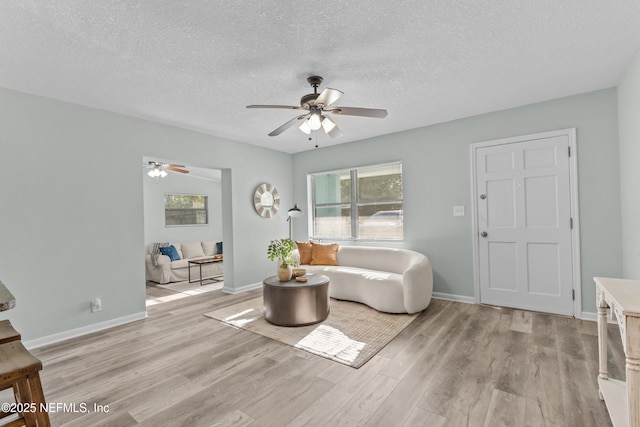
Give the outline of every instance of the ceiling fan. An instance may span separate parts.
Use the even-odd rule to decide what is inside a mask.
[[[187,167],[185,165],[173,164],[168,164],[161,162],[149,161],[147,165],[142,166],[150,170],[147,174],[152,177],[163,177],[167,176],[166,170],[186,174],[190,173],[185,168]]]
[[[309,135],[313,131],[322,128],[326,134],[333,138],[340,137],[342,133],[336,122],[326,113],[330,113],[338,115],[367,117],[376,118],[385,118],[389,112],[383,109],[378,109],[351,107],[338,107],[332,105],[344,94],[340,90],[329,88],[325,88],[321,93],[317,93],[317,89],[324,79],[319,76],[311,76],[307,78],[308,83],[313,87],[315,93],[304,95],[300,101],[300,106],[276,105],[248,105],[247,108],[262,108],[283,109],[304,110],[309,111],[304,114],[295,117],[268,134],[270,136],[276,136],[293,126],[298,124],[301,131]]]

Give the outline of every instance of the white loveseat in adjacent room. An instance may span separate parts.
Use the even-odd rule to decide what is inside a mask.
[[[200,274],[199,266],[192,263],[190,268],[188,261],[199,259],[210,258],[218,254],[222,254],[222,241],[211,240],[209,241],[200,241],[184,243],[177,243],[159,244],[165,247],[173,246],[175,249],[180,259],[172,261],[169,256],[163,254],[158,252],[158,244],[152,244],[148,246],[145,260],[146,280],[162,284],[189,280],[189,268],[191,269],[191,280],[194,281],[198,279]],[[221,276],[223,273],[223,262],[216,262],[202,265],[202,277]]]
[[[380,311],[392,313],[417,313],[427,308],[431,301],[433,285],[432,267],[429,260],[425,255],[411,250],[376,247],[350,246],[339,246],[336,255],[337,265],[313,265],[314,261],[323,263],[327,260],[313,260],[305,259],[300,241],[298,244],[301,260],[308,263],[300,266],[308,272],[325,275],[330,278],[329,293],[332,298],[360,302]]]

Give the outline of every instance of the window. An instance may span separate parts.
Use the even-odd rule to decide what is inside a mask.
[[[402,163],[394,163],[309,175],[312,203],[313,237],[318,238],[368,239],[387,239],[398,240],[403,238],[403,206],[402,183]]]
[[[202,195],[170,194],[165,194],[165,222],[167,227],[172,226],[197,225],[208,225],[208,196]]]

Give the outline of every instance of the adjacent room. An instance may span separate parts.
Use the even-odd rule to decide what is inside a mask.
[[[331,1],[316,4],[275,2],[47,2],[9,0],[0,2],[0,314],[0,425],[79,426],[640,426],[640,196],[634,185],[640,180],[640,4],[636,1],[425,2]]]
[[[145,157],[142,162],[144,203],[145,259],[145,270],[147,306],[215,290],[222,289],[224,284],[222,218],[221,170],[200,168],[169,161],[151,160]],[[171,245],[175,250],[170,258],[159,258]]]

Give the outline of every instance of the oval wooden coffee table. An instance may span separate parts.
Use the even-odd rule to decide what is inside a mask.
[[[317,323],[327,319],[329,312],[329,278],[323,275],[309,274],[307,282],[298,282],[294,279],[282,283],[276,275],[263,280],[263,293],[264,317],[270,323],[281,326],[302,326]]]

